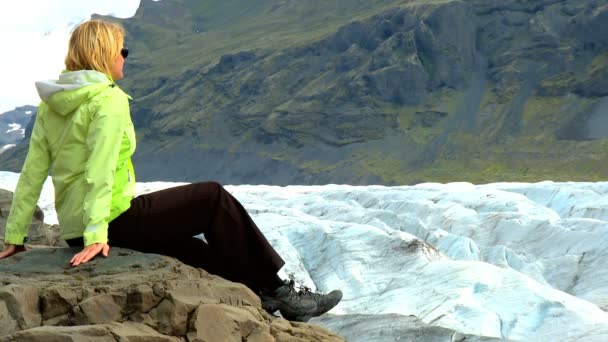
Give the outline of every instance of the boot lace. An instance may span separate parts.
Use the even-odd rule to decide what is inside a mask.
[[[302,285],[299,285],[297,289],[296,289],[294,280],[289,280],[286,284],[290,289],[290,297],[295,297],[302,298],[307,297],[317,301],[320,300],[323,295],[322,294],[313,292],[310,288]]]

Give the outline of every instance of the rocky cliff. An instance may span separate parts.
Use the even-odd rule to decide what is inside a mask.
[[[47,341],[58,338],[77,340],[95,337],[89,341],[182,341],[186,339],[190,341],[342,341],[337,336],[318,326],[293,322],[271,316],[262,309],[260,299],[244,285],[236,284],[183,264],[174,259],[159,255],[145,254],[113,247],[108,258],[97,258],[86,264],[72,269],[68,261],[79,249],[61,248],[43,248],[29,251],[0,261],[0,271],[3,275],[0,286],[0,341]]]
[[[176,259],[154,254],[146,254],[114,247],[107,258],[97,258],[76,268],[70,266],[69,259],[80,250],[66,247],[65,241],[60,239],[58,227],[44,225],[42,211],[37,207],[29,236],[31,250],[0,261],[0,342],[9,342],[65,340],[70,341],[300,341],[344,341],[322,327],[289,321],[269,315],[262,309],[259,297],[242,284],[234,283],[181,263]],[[12,196],[10,192],[0,189],[0,250],[5,249],[2,240]]]

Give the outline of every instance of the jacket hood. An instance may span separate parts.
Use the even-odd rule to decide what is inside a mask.
[[[39,81],[35,83],[39,95],[42,101],[46,103],[53,111],[62,115],[66,115],[72,112],[82,104],[93,97],[114,84],[112,79],[104,73],[92,70],[81,70],[77,71],[63,71],[58,80],[49,80]]]

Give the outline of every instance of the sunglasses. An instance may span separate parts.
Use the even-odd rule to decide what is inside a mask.
[[[123,47],[120,52],[121,56],[126,59],[128,56],[129,52],[128,48]]]

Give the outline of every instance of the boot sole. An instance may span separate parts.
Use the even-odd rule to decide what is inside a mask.
[[[302,315],[301,310],[300,312],[292,310],[287,306],[280,301],[272,299],[266,299],[263,303],[263,308],[268,312],[274,312],[278,310],[280,311],[282,316],[289,320],[303,321],[304,318],[306,321],[313,317],[314,313],[316,310],[316,306],[310,308],[306,311],[313,312],[311,313]]]

